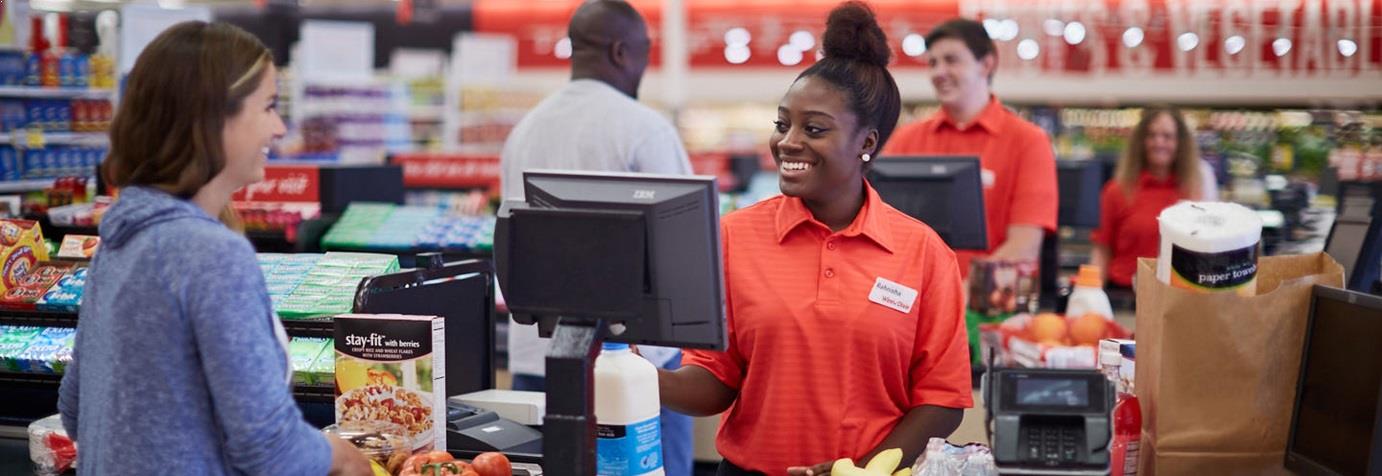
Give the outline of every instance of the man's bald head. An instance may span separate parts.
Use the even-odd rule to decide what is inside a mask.
[[[623,0],[590,0],[580,6],[573,15],[568,26],[568,36],[571,40],[573,79],[599,79],[635,98],[638,86],[648,61],[648,54],[651,47],[645,22],[637,10]]]

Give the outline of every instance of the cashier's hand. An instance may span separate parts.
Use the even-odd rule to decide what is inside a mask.
[[[832,466],[834,461],[832,461],[811,466],[796,466],[787,468],[787,474],[790,476],[817,476],[828,475]]]
[[[328,441],[332,450],[332,461],[329,476],[373,476],[374,472],[367,457],[352,445],[344,440],[328,435],[323,435]]]

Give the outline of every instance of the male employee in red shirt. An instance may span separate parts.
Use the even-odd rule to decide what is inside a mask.
[[[1055,231],[1058,207],[1056,169],[1050,140],[1043,130],[1006,109],[991,92],[992,77],[997,67],[997,55],[994,44],[980,23],[969,19],[952,19],[933,29],[925,38],[931,81],[942,109],[927,119],[900,128],[885,148],[884,156],[925,155],[978,155],[981,161],[989,248],[986,252],[957,251],[961,273],[968,275],[970,260],[977,258],[1000,260],[1034,261],[1038,259],[1044,233]]]

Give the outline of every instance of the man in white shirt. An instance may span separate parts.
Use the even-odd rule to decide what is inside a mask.
[[[661,114],[637,102],[637,91],[648,60],[651,44],[642,15],[624,1],[589,1],[576,10],[567,30],[572,44],[572,82],[542,101],[519,122],[508,137],[501,154],[501,186],[504,199],[524,199],[522,176],[523,170],[546,169],[684,174],[691,174],[689,159],[674,126]],[[508,341],[509,366],[516,390],[542,390],[548,340],[539,338],[537,327],[510,323]],[[687,416],[664,410],[661,417],[665,474],[669,476],[690,476],[692,467],[691,420]],[[680,365],[680,350],[639,345],[640,354],[659,367],[673,369]]]

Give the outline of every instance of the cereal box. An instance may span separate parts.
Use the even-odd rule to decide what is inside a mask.
[[[48,257],[48,250],[37,222],[29,220],[0,219],[0,293],[18,285],[20,279],[27,275],[39,261],[46,261]]]
[[[402,425],[418,449],[445,449],[445,428],[446,398],[445,394],[444,319],[430,316],[344,314],[336,317],[334,328],[336,401],[335,414],[337,423],[381,421]]]
[[[63,239],[56,258],[84,260],[90,260],[94,255],[100,243],[100,238],[96,236],[82,235],[66,235]]]

